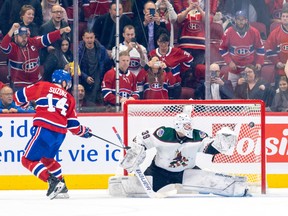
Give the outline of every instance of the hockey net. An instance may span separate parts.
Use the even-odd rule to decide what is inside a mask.
[[[266,193],[266,177],[265,164],[266,164],[264,131],[265,119],[265,107],[262,101],[254,100],[223,100],[219,101],[211,100],[137,100],[128,102],[124,104],[124,143],[130,143],[137,133],[144,131],[148,128],[154,128],[162,126],[173,127],[174,116],[180,113],[185,112],[192,116],[193,128],[201,130],[214,137],[217,131],[223,127],[227,126],[234,130],[238,136],[238,141],[232,155],[217,154],[214,158],[213,163],[207,164],[207,169],[212,171],[235,175],[246,176],[250,185],[253,186],[255,193]]]

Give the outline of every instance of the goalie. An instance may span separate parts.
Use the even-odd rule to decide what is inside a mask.
[[[174,122],[174,128],[162,126],[156,129],[151,130],[147,130],[137,135],[133,140],[121,164],[122,167],[130,173],[134,171],[144,160],[146,155],[145,150],[152,148],[156,148],[156,155],[149,166],[144,173],[147,176],[152,176],[153,191],[157,191],[167,185],[172,184],[181,184],[184,189],[196,191],[203,193],[211,193],[224,196],[246,196],[248,190],[245,177],[233,176],[201,170],[196,163],[196,158],[200,157],[212,162],[214,155],[221,153],[228,154],[234,149],[237,139],[236,134],[229,127],[224,127],[216,133],[215,138],[211,138],[205,132],[192,128],[192,120],[187,114],[181,113],[176,116]]]

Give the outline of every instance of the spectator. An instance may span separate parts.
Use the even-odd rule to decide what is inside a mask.
[[[110,58],[112,58],[111,51],[112,53],[112,49],[115,45],[116,23],[116,4],[115,0],[110,4],[109,13],[104,14],[98,17],[95,22],[93,28],[93,33],[94,31],[96,37],[99,41],[107,50]],[[123,41],[123,30],[126,25],[131,25],[132,23],[131,19],[127,16],[128,15],[123,14],[123,7],[121,1],[119,4],[119,20],[120,42]]]
[[[68,26],[68,23],[63,20],[63,8],[58,4],[54,5],[53,5],[51,9],[52,17],[50,20],[41,25],[40,30],[39,28],[40,35],[48,34],[50,32],[63,28]],[[50,52],[55,49],[55,45],[56,47],[57,45],[56,41],[49,46],[48,47],[41,50],[40,63],[42,66],[45,61],[49,53]],[[72,38],[70,36],[70,34],[66,33],[65,33],[66,37]]]
[[[160,22],[164,22],[168,31],[170,34],[170,46],[173,47],[174,45],[174,24],[176,23],[177,19],[177,15],[172,5],[169,1],[170,0],[156,0],[158,1],[154,4],[156,5],[156,10],[160,17]]]
[[[43,13],[43,21],[44,23],[49,21],[52,17],[52,7],[55,5],[59,4],[59,1],[57,0],[42,0],[41,4]],[[68,19],[67,14],[65,9],[63,7],[63,18],[65,22],[68,22]]]
[[[284,71],[285,65],[288,59],[287,45],[288,41],[288,3],[286,3],[283,7],[281,15],[281,25],[280,25],[273,30],[269,35],[266,41],[265,46],[266,54],[268,59],[270,59],[275,66],[276,71],[275,78],[275,85],[278,89],[278,85],[280,76],[285,75]]]
[[[57,41],[60,45],[60,46],[57,45],[55,49],[51,51],[46,59],[45,63],[44,64],[44,69],[43,80],[46,81],[52,82],[52,75],[55,70],[60,69],[64,69],[69,72],[69,63],[74,61],[73,60],[73,56],[72,52],[70,48],[70,39],[64,37],[64,38]]]
[[[263,43],[261,39],[259,31],[255,28],[249,25],[247,16],[244,11],[238,11],[236,14],[236,25],[227,29],[224,34],[222,38],[222,42],[220,44],[219,50],[225,62],[229,65],[228,74],[228,80],[231,80],[234,89],[237,83],[237,82],[240,77],[240,72],[249,64],[254,64],[257,70],[260,70],[264,62],[264,56],[265,52]]]
[[[205,13],[201,7],[198,1],[196,2],[189,1],[189,6],[185,10],[178,14],[177,22],[181,25],[181,34],[179,40],[179,48],[180,48],[190,53],[194,58],[193,62],[191,66],[192,71],[196,72],[196,66],[201,64],[202,66],[205,62]],[[205,74],[205,68],[203,65],[203,74]]]
[[[128,69],[130,63],[130,59],[129,52],[127,51],[122,51],[119,55],[119,91],[120,101],[118,101],[122,104],[127,100],[134,100],[139,98],[139,94],[137,90],[136,81],[136,76],[129,70]],[[106,72],[102,84],[102,92],[105,104],[107,105],[111,105],[115,106],[116,104],[116,70],[117,69],[113,68]]]
[[[262,100],[265,102],[266,106],[267,107],[271,105],[271,98],[273,98],[273,91],[271,85],[261,78],[260,73],[254,65],[247,65],[245,69],[242,74],[242,76],[238,81],[237,85],[235,89],[235,97],[238,99],[257,99]]]
[[[103,79],[105,72],[111,68],[111,62],[107,52],[104,46],[100,44],[100,43],[95,37],[95,33],[86,29],[83,35],[83,40],[79,44],[79,64],[81,71],[81,76],[80,83],[84,86],[86,93],[87,100],[95,103],[98,105],[103,105],[103,99],[101,93],[101,83]]]
[[[129,52],[130,58],[130,64],[128,69],[132,72],[137,76],[137,75],[141,69],[141,68],[145,66],[148,60],[146,48],[140,44],[136,42],[135,34],[135,30],[134,26],[130,25],[128,25],[124,27],[123,32],[124,41],[119,46],[119,53],[126,50]],[[116,60],[116,45],[112,50],[112,57],[115,62]]]
[[[16,105],[14,100],[13,99],[13,90],[12,88],[8,86],[5,86],[0,89],[0,113],[34,113],[35,111],[36,110],[27,109],[27,110],[21,107]]]
[[[140,15],[135,19],[134,20],[134,24],[136,31],[137,42],[143,45],[148,51],[149,52],[154,49],[157,48],[157,40],[159,36],[161,33],[165,33],[169,34],[169,33],[164,22],[160,22],[160,17],[157,11],[155,13],[156,7],[155,2],[151,1],[147,1],[144,6],[143,15],[138,14]]]
[[[169,69],[164,62],[159,59],[159,57],[155,56],[151,58],[151,59],[147,64],[139,73],[137,77],[137,86],[141,96],[141,98],[146,99],[169,99],[169,95],[168,92],[169,88],[172,88],[175,83],[175,79]]]
[[[35,23],[34,22],[35,12],[35,8],[32,7],[34,6],[28,5],[23,5],[21,8],[20,15],[20,19],[23,21],[19,23],[21,24],[19,25],[24,26],[29,29],[30,33],[30,37],[38,36],[39,34],[39,26]]]
[[[191,64],[193,60],[193,56],[191,55],[187,52],[179,48],[169,46],[169,42],[170,40],[168,35],[164,33],[159,36],[159,37],[157,41],[158,48],[157,48],[153,50],[149,53],[149,56],[156,56],[158,57],[160,61],[164,62],[166,66],[170,68],[172,73],[175,78],[175,84],[172,89],[169,90],[169,94],[170,98],[179,99],[181,94],[181,80],[182,82],[181,75],[182,75],[189,69]]]
[[[279,112],[288,112],[288,81],[286,76],[281,76],[279,82],[279,88],[276,92],[275,96],[270,107],[267,107],[266,111]]]
[[[94,110],[94,112],[96,108],[96,104],[86,99],[85,89],[83,85],[79,84],[78,85],[78,92],[79,108],[80,112],[86,112],[88,110]]]
[[[21,22],[19,14],[23,5],[31,5],[34,9],[35,7],[35,15],[34,20],[35,24],[39,27],[42,25],[43,21],[42,8],[39,0],[5,0],[1,8],[0,13],[0,18],[1,16],[0,23],[0,27],[2,31],[3,35],[6,35],[11,27],[12,27],[13,23],[19,23]]]
[[[218,64],[213,62],[210,66],[210,75],[211,73],[210,81],[211,99],[217,100],[224,99],[235,99],[233,87],[231,81],[224,78],[224,76],[221,77],[220,72],[220,68]],[[195,95],[196,99],[206,99],[205,94],[206,89],[205,84],[203,81],[202,84],[195,92]]]
[[[59,30],[54,31],[40,37],[29,38],[29,30],[25,27],[20,27],[19,23],[14,23],[12,27],[9,31],[4,37],[0,47],[3,52],[8,55],[9,62],[11,66],[11,83],[15,84],[11,87],[15,90],[19,89],[36,82],[40,80],[42,77],[40,73],[39,62],[39,50],[50,45],[52,41],[52,43],[61,38],[62,33],[68,33],[71,31],[70,27],[66,27]],[[13,33],[15,42],[11,42]]]

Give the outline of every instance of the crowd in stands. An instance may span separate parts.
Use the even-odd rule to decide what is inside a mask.
[[[73,0],[1,0],[0,5],[0,50],[0,67],[5,66],[0,71],[0,87],[1,107],[4,103],[3,99],[11,94],[7,90],[14,91],[41,80],[51,82],[51,74],[59,68],[74,73],[73,42],[78,39],[78,73],[79,77],[78,96],[81,112],[90,111],[116,111],[112,108],[126,100],[161,99],[260,99],[265,102],[266,111],[281,112],[288,112],[288,85],[287,81],[288,69],[288,1],[284,0],[218,0],[210,1],[210,20],[206,20],[205,0],[119,0],[118,7],[115,0],[83,0],[78,3],[79,21],[79,38],[73,38],[73,6]],[[210,48],[206,47],[205,21],[210,23]],[[116,30],[117,8],[119,9],[119,46],[116,46]],[[211,65],[206,69],[207,56]],[[119,89],[116,93],[116,81],[119,81]],[[117,66],[119,70],[119,80],[116,76]],[[211,54],[206,55],[208,49]],[[5,107],[3,112],[8,112]],[[119,96],[119,101],[115,100]]]

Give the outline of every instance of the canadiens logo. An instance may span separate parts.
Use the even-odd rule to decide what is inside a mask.
[[[140,60],[135,58],[131,58],[130,61],[130,63],[129,68],[132,69],[138,69],[140,66]]]
[[[281,44],[280,48],[281,52],[286,53],[288,53],[288,43],[283,43],[285,44]]]
[[[38,68],[38,63],[37,59],[31,59],[27,61],[22,64],[22,70],[28,73],[32,73],[36,71]]]
[[[189,22],[189,24],[187,30],[190,32],[197,33],[195,32],[200,32],[202,30],[201,25],[200,26],[198,22]]]
[[[237,56],[246,56],[250,54],[250,52],[249,47],[239,47],[234,50],[234,54]]]
[[[156,82],[155,82],[153,83],[152,83],[148,86],[150,86],[150,90],[151,89],[154,91],[161,91],[162,89],[162,85]]]
[[[158,137],[162,137],[164,134],[164,129],[159,129],[159,131],[158,129],[156,133]]]

